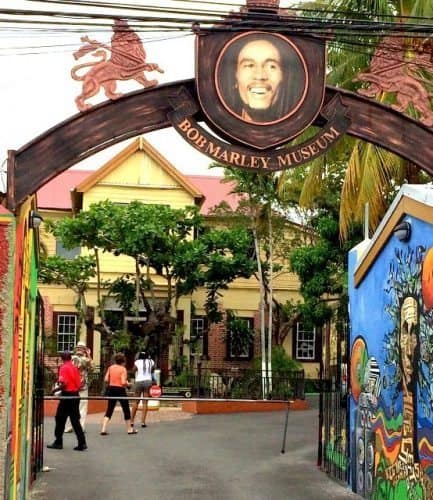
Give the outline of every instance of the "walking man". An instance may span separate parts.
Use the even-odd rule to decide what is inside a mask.
[[[81,384],[81,379],[79,370],[72,362],[72,356],[70,352],[66,351],[61,356],[63,363],[59,370],[58,383],[61,388],[61,396],[66,396],[72,399],[60,399],[55,418],[55,441],[51,444],[47,445],[47,448],[54,449],[63,449],[63,435],[67,418],[69,417],[71,422],[72,427],[77,437],[78,444],[73,450],[82,451],[87,449],[86,439],[80,423],[79,402],[79,391]]]
[[[90,350],[83,341],[79,341],[75,348],[75,354],[72,355],[72,362],[79,369],[81,380],[81,384],[79,392],[80,398],[79,408],[80,416],[80,421],[83,431],[85,431],[85,424],[88,411],[88,376],[92,368],[92,363],[91,352]],[[65,432],[70,434],[73,430],[71,425],[66,426]]]

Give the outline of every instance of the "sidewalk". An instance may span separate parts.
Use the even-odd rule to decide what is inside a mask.
[[[86,452],[75,452],[76,439],[74,434],[65,434],[63,450],[44,450],[44,463],[48,471],[41,473],[33,486],[31,500],[117,500],[127,498],[133,500],[251,500],[346,500],[359,498],[346,487],[335,482],[316,467],[318,409],[290,413],[285,452],[281,453],[285,416],[285,412],[276,412],[206,415],[185,414],[176,408],[162,408],[158,411],[149,412],[147,429],[138,428],[138,435],[127,436],[120,409],[116,411],[110,424],[108,437],[99,435],[103,414],[91,415],[85,427],[89,448]],[[45,444],[53,440],[54,418],[46,418],[45,433]]]
[[[169,407],[162,407],[158,410],[149,410],[146,419],[146,423],[150,425],[157,423],[188,419],[193,417],[192,413],[183,412],[180,407],[171,406]],[[113,416],[109,425],[110,427],[114,426],[123,425],[123,415],[119,403],[115,408]],[[87,415],[86,424],[101,424],[103,419],[104,413],[96,413]],[[139,407],[135,419],[136,427],[140,427],[141,411]]]

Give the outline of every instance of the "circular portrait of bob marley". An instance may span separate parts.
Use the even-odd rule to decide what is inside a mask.
[[[281,35],[262,32],[249,32],[237,36],[230,40],[222,49],[217,59],[215,71],[215,83],[219,98],[228,112],[246,122],[263,125],[269,125],[277,123],[293,115],[303,103],[307,92],[308,84],[308,73],[305,61],[300,51],[293,42]]]

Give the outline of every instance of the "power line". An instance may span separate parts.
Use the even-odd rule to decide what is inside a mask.
[[[265,31],[297,32],[328,33],[332,32],[337,34],[342,31],[346,34],[354,34],[358,36],[369,33],[378,34],[395,31],[401,33],[410,33],[428,35],[433,33],[433,25],[428,25],[395,23],[352,21],[345,20],[341,22],[337,20],[327,21],[318,21],[314,19],[291,18],[280,21],[266,21],[262,19],[248,18],[244,17],[218,20],[217,24],[214,19],[207,19],[137,16],[130,18],[124,18],[131,21],[130,27],[138,29],[144,26],[157,27],[161,27],[165,29],[192,30],[192,24],[207,32],[218,31],[239,31],[255,29]],[[48,19],[34,19],[35,11],[12,11],[8,9],[0,9],[0,15],[12,15],[12,17],[0,17],[0,23],[35,25],[76,26],[96,26],[109,27],[113,19],[113,15],[68,13],[62,12],[38,12],[38,18],[48,17]],[[54,16],[62,19],[52,20]],[[24,16],[30,16],[27,20]]]
[[[120,17],[127,20],[131,29],[141,34],[172,33],[192,34],[194,26],[204,33],[222,31],[236,32],[254,30],[292,34],[328,39],[329,43],[374,48],[375,44],[369,41],[385,35],[398,37],[423,38],[429,37],[433,32],[433,24],[400,23],[347,18],[339,18],[324,19],[317,17],[272,16],[236,13],[231,13],[229,17],[221,18],[221,13],[205,18],[161,16],[162,12],[171,14],[178,13],[189,15],[193,12],[205,12],[186,9],[144,7],[135,5],[83,0],[68,3],[64,0],[42,0],[46,3],[67,4],[71,6],[87,6],[129,8],[149,12],[158,16],[134,16],[97,13],[17,9],[0,9],[0,35],[5,32],[22,33],[27,37],[31,36],[77,34],[90,31],[111,34],[113,18]],[[28,50],[44,48],[49,49],[49,45],[35,46],[29,45]],[[356,36],[357,41],[348,40]],[[205,2],[212,6],[213,2]],[[21,52],[26,47],[20,47]],[[188,3],[197,3],[192,0]]]
[[[339,11],[330,9],[326,7],[315,9],[303,7],[293,7],[283,7],[280,9],[296,13],[303,13],[315,14],[315,19],[320,14],[333,15],[337,17],[342,17],[353,20],[358,19],[362,16],[366,19],[394,19],[397,17],[393,14],[379,14],[368,11]],[[104,8],[120,8],[124,10],[143,10],[148,9],[156,11],[162,11],[162,7],[147,8],[134,4],[130,4],[113,2],[88,0],[26,0],[29,2],[33,2],[53,4],[60,4],[72,6],[82,6]],[[234,8],[240,9],[243,5],[231,3],[194,0],[169,0],[174,3],[205,5],[230,7],[230,10],[225,11],[225,15],[232,15]],[[404,20],[409,22],[432,21],[431,17],[415,16],[398,16],[399,20]],[[275,17],[275,14],[262,12],[259,16],[266,17]],[[194,11],[196,13],[206,12],[207,11],[203,9],[199,9]],[[175,11],[181,12],[186,10],[182,9],[171,8]],[[247,15],[254,15],[254,13],[250,13]],[[216,11],[212,10],[207,12],[215,12]]]

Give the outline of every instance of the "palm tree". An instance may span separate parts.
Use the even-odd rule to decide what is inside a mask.
[[[352,223],[363,221],[365,203],[369,204],[369,229],[375,230],[396,191],[403,182],[418,183],[428,181],[427,177],[409,162],[377,146],[346,136],[332,152],[310,164],[300,198],[300,205],[311,206],[318,193],[330,163],[339,162],[346,170],[341,193],[340,216],[340,236],[346,240]],[[429,19],[433,18],[433,2],[429,0],[331,0],[326,2],[303,3],[304,15],[323,18],[329,20],[344,19],[393,22],[397,27],[399,23],[420,22],[420,18]],[[375,48],[381,40],[376,36],[365,36],[354,35],[347,31],[338,33],[328,49],[328,60],[329,72],[327,76],[327,84],[355,91],[361,88],[363,84],[355,81],[356,75],[367,68]],[[420,43],[419,39],[405,37],[400,39],[408,61]],[[375,98],[385,105],[395,102],[395,93],[380,91]],[[426,87],[431,91],[433,84],[433,74],[421,68]],[[280,180],[280,190],[284,192],[284,184],[290,180],[290,174],[284,172]],[[405,112],[416,119],[419,113],[411,106]]]

